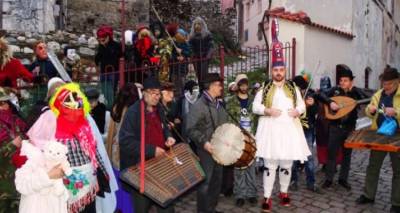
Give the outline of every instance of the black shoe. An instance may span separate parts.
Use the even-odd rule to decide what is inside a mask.
[[[352,190],[351,189],[351,185],[346,181],[344,180],[340,180],[339,178],[338,183],[339,185],[343,187],[348,191]]]
[[[390,212],[393,213],[400,213],[400,206],[396,206],[392,205]]]
[[[249,203],[252,204],[257,204],[258,203],[258,199],[255,197],[250,197],[248,200]]]
[[[365,195],[361,195],[356,201],[357,204],[363,204],[374,203],[374,200],[372,199],[367,198]]]
[[[321,187],[325,189],[330,188],[332,185],[332,181],[328,180],[325,180]]]
[[[307,188],[307,190],[320,194],[321,192],[321,191],[317,186],[313,185],[308,185]]]
[[[244,205],[245,201],[244,199],[240,198],[236,200],[236,206],[238,207],[242,207]]]
[[[231,197],[233,194],[233,189],[229,189],[227,190],[223,193],[225,197]]]

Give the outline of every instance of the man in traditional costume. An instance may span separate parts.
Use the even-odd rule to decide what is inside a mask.
[[[278,24],[276,18],[272,22],[272,81],[266,82],[263,87],[256,95],[253,105],[253,113],[260,115],[258,126],[256,133],[257,149],[257,157],[264,158],[264,174],[263,178],[264,194],[264,200],[262,204],[262,212],[270,212],[272,208],[272,201],[271,196],[275,180],[276,171],[279,166],[280,193],[281,205],[286,206],[290,206],[290,199],[288,193],[288,189],[291,177],[291,168],[294,160],[306,161],[311,153],[307,144],[299,117],[306,109],[304,101],[297,86],[293,82],[285,80],[286,73],[286,69],[283,56],[282,44],[277,40],[277,32]]]
[[[395,118],[398,125],[400,122],[400,99],[399,74],[396,68],[387,68],[380,77],[382,81],[383,88],[377,91],[374,95],[369,105],[367,106],[365,111],[367,116],[371,118],[373,121],[371,128],[375,130],[381,127],[386,117]],[[368,167],[367,167],[364,190],[363,194],[357,199],[357,203],[360,204],[374,203],[376,193],[378,185],[380,171],[385,157],[389,154],[393,171],[391,195],[392,208],[391,212],[396,213],[400,213],[400,157],[398,153],[390,152],[390,153],[382,151],[371,150]]]

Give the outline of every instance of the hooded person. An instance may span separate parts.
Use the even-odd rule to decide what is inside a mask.
[[[271,22],[272,46],[272,80],[265,82],[262,88],[257,93],[254,100],[252,108],[253,113],[259,115],[258,125],[256,133],[257,157],[263,158],[264,162],[263,187],[264,187],[264,199],[261,207],[263,212],[271,212],[272,208],[272,200],[271,196],[274,185],[276,173],[278,168],[280,187],[279,197],[281,206],[290,206],[290,200],[288,192],[291,176],[291,167],[294,160],[306,161],[311,154],[306,141],[300,120],[300,115],[305,112],[306,108],[302,97],[298,87],[291,81],[285,80],[286,72],[286,68],[283,51],[283,45],[278,39],[278,20],[274,18]]]
[[[255,117],[251,111],[252,105],[254,98],[250,93],[250,83],[248,78],[246,74],[237,74],[234,84],[236,88],[232,96],[227,103],[227,108],[228,112],[232,115],[235,120],[234,121],[231,117],[230,122],[234,123],[238,120],[240,127],[254,135],[254,131],[256,122]],[[245,200],[254,205],[258,202],[257,196],[256,179],[256,163],[254,162],[245,169],[233,168],[232,173],[233,171],[233,193],[236,199],[236,206],[240,207],[244,206]],[[229,167],[223,168],[227,171],[229,171]],[[225,180],[224,183],[229,182],[228,180]]]
[[[34,75],[27,70],[18,59],[14,58],[12,52],[8,43],[4,38],[0,38],[0,87],[5,87],[18,88],[17,79],[21,78],[26,81],[31,82],[33,81],[34,77]]]
[[[209,61],[212,55],[213,51],[213,41],[212,36],[204,20],[200,17],[196,17],[193,22],[189,36],[189,45],[191,49],[192,55],[195,60],[195,69],[200,83],[208,72]]]
[[[70,212],[85,212],[96,211],[96,206],[104,201],[97,198],[96,194],[104,198],[108,204],[101,206],[100,209],[115,209],[116,204],[114,192],[117,190],[117,184],[111,168],[111,164],[109,160],[100,134],[93,119],[89,116],[90,105],[86,97],[80,90],[79,85],[72,83],[68,83],[58,87],[49,102],[50,109],[43,113],[27,133],[32,143],[39,148],[43,148],[48,141],[55,141],[62,143],[68,147],[68,160],[74,171],[72,175],[64,178],[64,182],[69,191],[68,208]],[[77,177],[82,177],[85,184],[81,187],[72,187],[78,179]]]
[[[123,57],[120,43],[116,42],[113,37],[113,29],[109,26],[105,25],[100,27],[97,31],[97,38],[99,43],[95,57],[95,64],[99,67],[100,73],[100,80],[102,84],[102,92],[105,96],[105,98],[108,102],[105,104],[110,108],[113,101],[114,96],[114,92],[117,88],[119,79],[119,61],[121,57]]]

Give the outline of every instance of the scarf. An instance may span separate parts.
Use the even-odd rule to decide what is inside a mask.
[[[211,103],[216,104],[216,108],[219,109],[222,105],[222,100],[220,99],[215,99],[210,96],[210,94],[209,94],[205,91],[204,90],[203,95],[208,102]]]
[[[76,139],[84,153],[89,157],[94,168],[97,168],[98,164],[96,157],[96,141],[92,133],[89,123],[86,118],[88,112],[86,109],[88,104],[87,99],[79,89],[79,85],[72,83],[65,85],[58,89],[56,93],[53,97],[50,102],[50,107],[56,115],[58,114],[56,123],[57,125],[56,129],[55,138],[64,142],[65,143],[68,141]],[[78,98],[77,102],[67,102],[67,98],[72,95],[70,93],[76,93]],[[66,105],[70,105],[75,103],[76,107],[69,107]],[[73,144],[73,148],[75,148]]]

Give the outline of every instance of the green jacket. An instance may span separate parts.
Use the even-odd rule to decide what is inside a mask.
[[[372,123],[371,128],[372,130],[376,130],[378,128],[377,125],[378,113],[372,114],[369,111],[369,107],[371,106],[375,106],[378,108],[379,103],[383,90],[384,89],[380,89],[374,94],[369,105],[365,108],[365,112],[368,117],[372,119]],[[396,92],[393,98],[393,107],[395,108],[396,112],[396,118],[398,123],[400,123],[400,87],[399,87]]]
[[[240,123],[241,109],[240,103],[237,97],[237,95],[232,95],[234,96],[228,98],[226,106],[228,112]],[[252,106],[254,98],[253,96],[249,95],[249,100],[247,108],[247,112],[248,112],[251,119],[251,128],[252,132],[250,133],[254,134],[256,129],[256,123],[257,119],[256,115],[252,113]],[[232,123],[236,124],[235,121],[233,121],[231,117],[229,117],[229,121]]]

